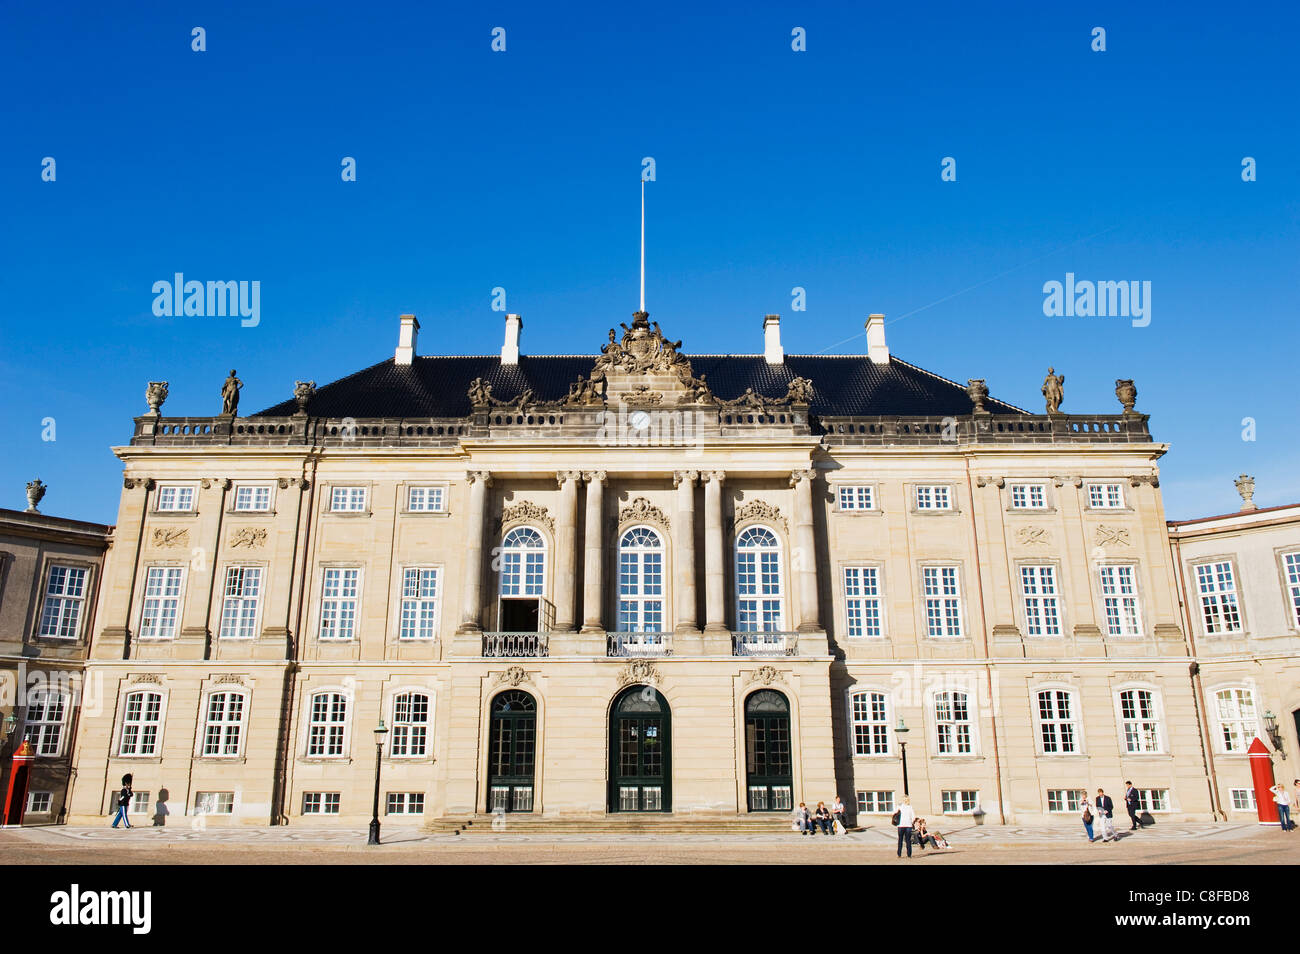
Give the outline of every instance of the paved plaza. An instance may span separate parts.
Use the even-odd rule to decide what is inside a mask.
[[[730,834],[653,834],[483,831],[459,835],[392,826],[385,830],[383,846],[366,847],[366,831],[288,827],[235,828],[145,827],[114,831],[106,825],[98,827],[49,827],[0,830],[0,863],[9,864],[531,864],[822,864],[907,864],[895,856],[895,835],[886,825],[837,836],[801,836],[796,833]],[[1122,833],[1117,843],[1087,843],[1081,829],[983,826],[948,830],[952,850],[915,852],[911,864],[1195,864],[1244,865],[1300,863],[1300,832],[1288,834],[1254,824],[1185,824]]]

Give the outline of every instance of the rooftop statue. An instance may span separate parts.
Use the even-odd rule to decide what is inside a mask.
[[[1046,399],[1046,409],[1048,414],[1060,414],[1059,407],[1063,400],[1063,385],[1065,379],[1063,375],[1055,375],[1053,367],[1049,367],[1048,372],[1042,387],[1042,392]]]
[[[229,376],[225,381],[221,390],[223,405],[222,415],[232,417],[236,416],[239,399],[239,393],[244,383],[236,375],[236,370],[232,369]]]

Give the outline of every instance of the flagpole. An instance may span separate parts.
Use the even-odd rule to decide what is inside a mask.
[[[641,183],[641,238],[640,261],[640,310],[643,314],[646,310],[645,303],[645,187],[645,180],[643,175]]]

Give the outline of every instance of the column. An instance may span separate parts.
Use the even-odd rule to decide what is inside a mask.
[[[705,532],[706,632],[726,632],[724,592],[724,555],[721,492],[726,473],[719,471],[702,473],[701,478],[705,484]]]
[[[604,484],[607,476],[604,471],[584,473],[587,484],[585,523],[584,602],[583,633],[604,633],[603,614],[603,546],[604,542],[603,511],[603,500]]]
[[[462,617],[457,632],[461,634],[471,634],[481,632],[482,578],[482,559],[487,498],[487,490],[491,483],[491,476],[487,471],[467,472],[466,479],[470,486],[466,546],[463,564],[465,573],[462,600]]]
[[[557,482],[561,491],[561,496],[556,535],[556,584],[555,591],[556,611],[554,627],[556,632],[565,633],[575,632],[576,567],[577,558],[576,529],[576,513],[578,484],[581,478],[581,471],[567,471],[557,473]]]
[[[676,552],[674,582],[677,606],[675,631],[679,633],[698,633],[694,551],[695,523],[694,509],[695,485],[699,475],[694,471],[682,471],[674,473],[674,483],[677,489],[676,526]]]
[[[799,632],[818,632],[822,629],[819,620],[819,599],[813,515],[813,484],[816,471],[809,469],[792,471],[789,484],[795,489],[795,530],[794,539],[795,551],[792,565],[798,578],[800,613],[801,621],[797,628]]]

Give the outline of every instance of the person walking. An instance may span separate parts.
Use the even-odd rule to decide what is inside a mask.
[[[117,811],[114,817],[111,827],[116,829],[120,820],[128,830],[132,827],[129,821],[128,812],[133,793],[132,789],[133,775],[127,774],[122,777],[122,787],[117,796]]]
[[[1105,794],[1103,789],[1099,788],[1097,792],[1097,797],[1095,803],[1096,815],[1100,824],[1100,828],[1103,842],[1111,842],[1117,838],[1113,822],[1113,800]]]
[[[1290,818],[1291,796],[1285,786],[1280,783],[1271,787],[1279,818],[1281,830],[1285,833],[1290,831]]]
[[[837,825],[840,833],[847,834],[846,813],[844,804],[837,794],[831,807],[831,811],[835,825]]]
[[[1138,816],[1138,812],[1140,808],[1140,797],[1138,792],[1133,786],[1131,781],[1125,781],[1125,803],[1127,812],[1131,820],[1131,825],[1130,830],[1139,830],[1143,827]]]
[[[912,837],[913,827],[916,820],[916,814],[910,804],[910,797],[904,796],[901,806],[895,814],[894,822],[897,827],[898,835],[897,856],[901,858],[904,845],[906,845],[908,859],[912,857]]]
[[[1085,791],[1081,800],[1081,817],[1089,842],[1093,843],[1095,840],[1093,825],[1095,818],[1092,808],[1092,804]]]

